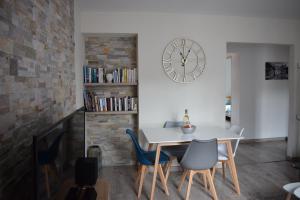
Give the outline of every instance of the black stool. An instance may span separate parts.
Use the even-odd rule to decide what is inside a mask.
[[[78,158],[75,165],[75,182],[77,186],[78,187],[72,187],[69,191],[65,199],[66,200],[96,200],[97,196],[96,190],[94,189],[94,185],[96,184],[98,176],[98,163],[97,158]]]

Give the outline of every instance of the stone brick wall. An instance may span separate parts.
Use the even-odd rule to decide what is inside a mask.
[[[90,113],[86,113],[85,122],[86,142],[87,146],[93,145],[97,145],[101,148],[102,154],[102,165],[105,166],[130,165],[135,163],[135,155],[132,143],[129,137],[125,133],[126,128],[138,129],[138,115],[102,115]],[[89,64],[104,67],[108,73],[115,68],[121,68],[125,67],[129,68],[133,68],[137,67],[137,39],[136,35],[126,35],[104,34],[102,35],[85,37],[85,57]],[[88,89],[93,90],[98,96],[105,97],[116,97],[132,96],[137,97],[138,93],[137,90],[137,86],[103,86],[99,87],[89,87]]]
[[[130,67],[128,68],[136,67],[137,63],[136,52],[137,39],[136,35],[132,35],[130,34],[126,35],[110,34],[104,34],[100,36],[90,36],[86,37],[85,42],[85,54],[86,60],[88,60],[91,64],[95,64],[104,66],[108,70],[112,69],[115,67]]]
[[[37,133],[48,126],[75,110],[74,40],[73,42],[74,26],[73,12],[74,12],[73,0],[1,0],[0,3],[0,200],[4,195],[5,187],[11,186],[20,179],[31,169],[31,149],[32,135]]]
[[[128,136],[125,132],[126,128],[137,129],[137,122],[136,115],[101,115],[89,113],[86,113],[86,143],[88,146],[93,145],[97,145],[101,148],[102,154],[102,165],[107,166],[130,165],[135,163],[135,155],[132,143]]]

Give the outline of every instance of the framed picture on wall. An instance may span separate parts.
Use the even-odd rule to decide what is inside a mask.
[[[265,80],[287,80],[288,78],[288,66],[287,62],[266,62],[265,65]]]

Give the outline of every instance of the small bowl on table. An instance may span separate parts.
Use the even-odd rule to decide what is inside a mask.
[[[188,128],[182,127],[181,128],[182,132],[185,134],[191,134],[196,130],[196,126],[195,125],[191,125],[191,127],[186,127]]]

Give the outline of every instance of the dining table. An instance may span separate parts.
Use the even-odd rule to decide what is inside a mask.
[[[237,172],[232,149],[231,141],[234,140],[243,139],[243,137],[238,135],[234,132],[228,129],[222,127],[214,126],[200,125],[196,125],[196,129],[193,133],[185,134],[180,127],[174,128],[148,127],[140,128],[140,133],[143,134],[148,144],[148,150],[151,150],[155,145],[156,151],[155,162],[152,182],[150,200],[154,199],[158,169],[159,160],[160,156],[161,148],[165,146],[173,146],[185,144],[190,142],[195,139],[200,140],[207,140],[211,139],[216,138],[219,144],[225,144],[227,148],[228,164],[234,188],[237,194],[240,195],[240,189]]]

